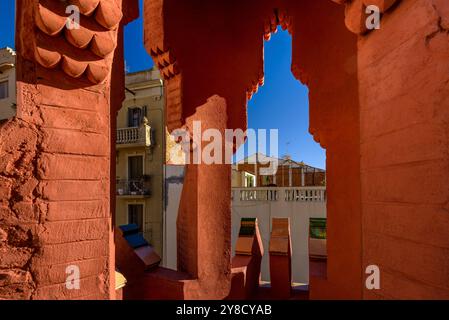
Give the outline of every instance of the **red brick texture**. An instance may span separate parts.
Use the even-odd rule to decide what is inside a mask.
[[[263,39],[268,40],[279,24],[293,35],[292,74],[310,88],[310,133],[327,151],[328,262],[326,278],[310,278],[311,299],[408,298],[449,298],[448,275],[448,178],[449,4],[446,0],[254,0],[240,1],[237,8],[233,1],[171,0],[147,0],[145,4],[145,45],[166,78],[168,127],[172,130],[200,119],[205,127],[245,129],[247,124],[246,104],[263,82]],[[61,36],[60,19],[54,17],[50,1],[19,0],[17,4],[17,117],[0,125],[0,297],[23,299],[114,299],[114,252],[111,203],[113,198],[115,116],[123,96],[122,25],[137,15],[136,1],[127,1],[130,7],[121,8],[121,0],[102,2],[98,15],[89,16],[118,47],[110,52],[108,46],[82,48],[80,35]],[[230,166],[188,165],[178,221],[178,273],[161,270],[145,277],[144,284],[162,287],[169,280],[177,298],[225,298],[231,287],[230,208]],[[382,8],[381,30],[366,30],[364,8],[374,2]],[[81,270],[81,290],[67,290],[61,271],[74,263]],[[365,266],[377,264],[381,272],[381,290],[365,290]],[[116,6],[124,10],[125,19],[118,23]],[[88,27],[81,35],[94,35]]]
[[[246,128],[247,121],[246,102],[263,82],[263,38],[268,39],[278,24],[289,30],[293,38],[293,51],[292,72],[301,81],[310,87],[310,130],[317,142],[327,149],[328,186],[329,252],[328,278],[325,282],[312,280],[311,297],[322,298],[325,292],[334,297],[362,298],[360,177],[358,76],[357,71],[357,37],[345,27],[345,7],[327,0],[313,1],[268,1],[252,0],[239,3],[238,9],[230,1],[218,1],[210,2],[194,1],[184,2],[155,0],[145,2],[145,43],[148,50],[161,65],[176,64],[175,75],[167,76],[167,116],[169,129],[173,130],[185,124],[188,117],[194,114],[197,106],[202,105],[212,96],[217,94],[225,99],[227,106],[227,128]],[[222,184],[213,192],[225,197],[226,186]],[[193,194],[185,199],[186,205],[195,199],[205,200]],[[215,211],[206,214],[220,216],[228,213]],[[192,253],[181,250],[181,255],[188,255]],[[340,224],[345,226],[345,232],[339,229]],[[174,92],[176,99],[172,98],[170,92]],[[206,183],[210,185],[210,177]]]
[[[448,176],[447,130],[448,82],[447,64],[449,52],[448,44],[449,4],[442,0],[416,0],[406,1],[384,0],[369,1],[361,0],[250,0],[239,3],[238,8],[231,1],[199,1],[154,0],[145,2],[145,45],[162,69],[167,82],[167,117],[170,131],[180,127],[213,95],[223,96],[227,105],[228,128],[246,128],[246,102],[263,82],[263,38],[268,39],[278,24],[289,30],[293,38],[292,71],[296,78],[309,87],[310,117],[310,133],[327,151],[328,260],[326,278],[310,278],[310,295],[311,299],[336,298],[356,299],[381,297],[412,298],[447,297],[447,242],[443,235],[447,232],[448,189],[444,186]],[[365,266],[377,263],[381,268],[381,291],[365,291]],[[382,13],[381,30],[367,30],[365,8],[371,4],[379,5]],[[201,203],[205,199],[194,193],[184,196],[183,203]],[[188,251],[181,245],[181,255],[188,256],[199,249],[194,245]],[[208,188],[224,198],[227,184],[216,189]],[[207,212],[218,217],[229,212]],[[183,225],[185,235],[194,226]],[[201,243],[208,237],[195,239]]]
[[[36,54],[43,48],[64,55],[63,47],[55,47],[58,36],[42,38],[42,29],[50,33],[54,16],[53,4],[47,1],[22,0],[17,2],[17,26],[16,35],[17,57],[17,117],[0,126],[0,259],[0,298],[15,299],[111,299],[115,298],[114,277],[114,249],[110,203],[111,168],[110,153],[111,146],[110,131],[111,115],[110,74],[114,52],[104,52],[105,58],[98,57],[105,66],[106,74],[104,80],[100,80],[91,70],[85,73],[86,77],[74,78],[67,72],[83,62],[67,59],[72,65],[62,63],[61,68],[49,69]],[[104,15],[120,13],[117,23],[121,20],[121,1],[114,1],[112,12],[104,5],[96,8],[98,23],[107,25],[112,45],[117,41],[118,26],[100,19]],[[70,290],[66,287],[66,267],[76,265],[80,271],[80,289]],[[82,48],[74,47],[73,51],[66,54],[76,54]],[[81,60],[86,57],[81,54],[77,58]],[[127,15],[134,11],[130,7]]]
[[[261,278],[261,266],[262,258],[264,254],[264,250],[260,233],[257,221],[256,220],[254,227],[255,232],[253,236],[239,235],[238,244],[236,248],[236,254],[232,259],[232,271],[231,289],[229,295],[226,299],[233,300],[237,300],[254,299],[258,291]]]
[[[446,235],[449,229],[449,191],[447,184],[449,177],[449,28],[449,3],[444,1],[410,0],[401,2],[394,10],[383,17],[381,29],[359,40],[359,59],[361,139],[361,167],[363,226],[363,268],[372,264],[379,265],[381,272],[381,290],[375,291],[364,290],[364,298],[449,299],[449,240]]]

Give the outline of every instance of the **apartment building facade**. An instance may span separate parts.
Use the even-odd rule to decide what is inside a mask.
[[[157,253],[162,256],[163,222],[163,197],[164,193],[163,168],[165,160],[165,147],[164,92],[160,72],[154,68],[149,70],[127,74],[125,81],[126,98],[117,118],[116,169],[116,226],[136,224],[146,240],[153,246]]]
[[[16,63],[16,54],[14,50],[8,47],[0,49],[0,121],[11,118],[16,115],[16,71],[15,67]]]

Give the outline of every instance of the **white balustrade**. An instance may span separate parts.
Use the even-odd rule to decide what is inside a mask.
[[[318,187],[319,188],[302,188],[286,189],[285,192],[285,201],[289,201],[312,202],[324,202],[326,199],[326,190],[327,189]]]
[[[117,145],[124,144],[138,144],[136,143],[144,144],[149,147],[151,143],[151,129],[148,125],[144,125],[140,127],[134,127],[117,129]]]
[[[235,192],[239,193],[238,201],[279,201],[279,200],[287,202],[326,202],[326,187],[311,187],[287,188],[269,187],[271,188],[233,188],[232,193],[232,201],[238,200],[235,198]]]
[[[309,255],[309,224],[310,218],[327,218],[326,210],[327,205],[326,198],[326,188],[321,186],[317,187],[311,186],[309,187],[270,187],[248,188],[232,188],[233,195],[233,199],[231,203],[232,217],[232,243],[235,244],[239,231],[241,218],[257,218],[262,241],[264,248],[269,248],[272,222],[272,218],[277,217],[288,217],[290,221],[292,244],[292,277],[294,282],[309,283],[309,261],[307,258]],[[266,253],[262,259],[261,272],[262,279],[268,282],[270,278],[269,269],[269,260]]]

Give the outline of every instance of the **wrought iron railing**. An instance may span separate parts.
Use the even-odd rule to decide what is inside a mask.
[[[149,196],[150,194],[150,185],[149,181],[145,181],[144,179],[139,179],[141,180],[117,180],[116,191],[117,189],[117,195],[120,196]]]

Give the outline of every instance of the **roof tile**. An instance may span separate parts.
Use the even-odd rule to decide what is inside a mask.
[[[91,16],[98,6],[100,2],[100,0],[71,0],[71,3],[79,7],[81,13],[86,16]]]
[[[92,31],[84,27],[80,26],[80,28],[78,29],[65,29],[65,37],[70,44],[78,48],[83,49],[87,48],[89,45],[94,35]]]
[[[87,67],[87,63],[86,63],[82,61],[78,61],[69,57],[64,55],[62,61],[62,68],[65,73],[70,76],[74,78],[78,78],[82,76],[85,71]]]
[[[35,51],[35,58],[40,65],[46,68],[51,69],[56,68],[59,63],[61,59],[61,55],[57,52],[46,49],[41,47],[37,47]]]
[[[116,0],[70,0],[70,4],[78,6],[81,14],[80,29],[70,29],[66,27],[68,15],[65,11],[67,4],[60,1],[48,0],[39,0],[37,4],[37,12],[35,20],[38,30],[35,53],[36,61],[45,68],[50,69],[60,67],[62,71],[71,77],[78,78],[85,76],[90,82],[97,84],[105,81],[110,72],[110,55],[116,47],[116,30],[123,16],[121,8]]]
[[[102,33],[98,33],[94,34],[91,44],[91,46],[90,50],[99,57],[103,58],[110,54],[116,47],[117,43],[116,44],[115,38],[112,32],[106,32]]]
[[[116,28],[120,22],[122,18],[122,13],[121,9],[115,1],[116,0],[102,0],[99,5],[95,15],[95,18],[99,24],[108,29],[111,30]]]
[[[36,24],[40,30],[46,34],[51,36],[55,36],[59,34],[64,28],[66,24],[67,19],[59,15],[54,11],[51,10],[40,3],[38,5],[38,14],[36,14]]]

